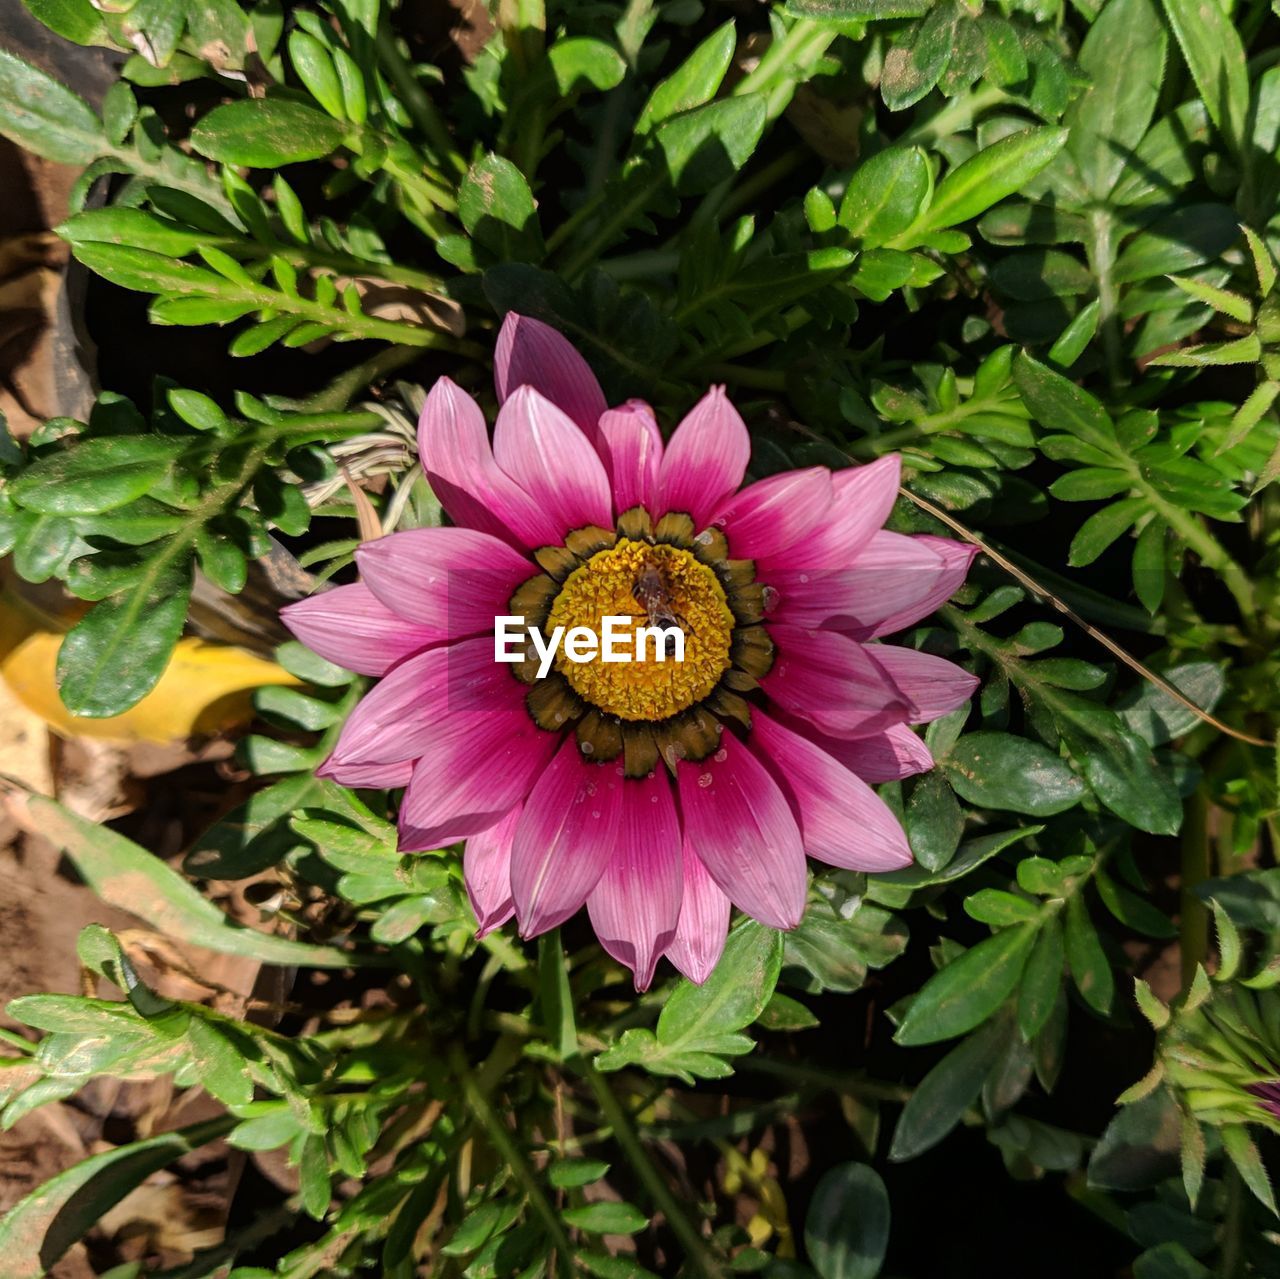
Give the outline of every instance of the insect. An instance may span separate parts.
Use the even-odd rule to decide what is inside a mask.
[[[670,584],[666,568],[656,555],[647,554],[635,580],[633,595],[645,610],[650,626],[677,626],[683,629],[683,624],[672,606]]]

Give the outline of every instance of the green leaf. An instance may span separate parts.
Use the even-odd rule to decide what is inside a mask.
[[[110,436],[72,441],[70,446],[38,459],[14,480],[9,491],[18,504],[41,513],[66,515],[93,514],[109,511],[142,496],[163,478],[182,446],[180,442],[155,436]]]
[[[1177,287],[1194,299],[1208,305],[1243,324],[1250,324],[1253,319],[1253,306],[1248,300],[1238,293],[1216,287],[1194,278],[1173,277],[1171,282]]]
[[[1104,869],[1099,869],[1094,878],[1100,899],[1113,916],[1128,927],[1152,937],[1168,939],[1177,936],[1177,929],[1165,915],[1150,903],[1122,886],[1109,876]]]
[[[954,1048],[933,1067],[912,1093],[896,1126],[889,1153],[891,1161],[900,1162],[913,1158],[934,1146],[951,1131],[978,1097],[986,1077],[1001,1055],[1005,1033],[1000,1023],[991,1023]]]
[[[548,1170],[548,1179],[552,1185],[558,1188],[576,1188],[599,1181],[609,1171],[610,1165],[604,1161],[588,1159],[568,1159],[554,1162]]]
[[[1112,713],[1099,708],[1090,712],[1097,716],[1100,731],[1082,735],[1069,725],[1063,726],[1072,754],[1080,760],[1086,781],[1106,806],[1131,825],[1155,834],[1175,834],[1182,822],[1182,804],[1171,773],[1158,766],[1149,746],[1136,735],[1116,722]]]
[[[1036,935],[1036,928],[1023,924],[999,932],[975,945],[932,976],[919,991],[894,1037],[896,1042],[905,1046],[928,1044],[962,1035],[982,1023],[996,1011],[1017,985]]]
[[[821,1279],[874,1279],[879,1273],[889,1241],[890,1225],[890,1205],[888,1193],[880,1176],[866,1164],[846,1163],[826,1171],[815,1189],[805,1219],[805,1246],[811,1263]]]
[[[263,962],[321,967],[351,967],[365,962],[363,957],[334,947],[313,945],[257,932],[234,922],[162,861],[116,832],[74,814],[55,801],[36,794],[25,794],[11,801],[25,809],[24,819],[62,850],[101,900],[137,916],[165,935],[219,952],[257,959]]]
[[[25,7],[42,24],[63,38],[83,46],[105,45],[109,42],[106,29],[100,14],[89,0],[23,0]]]
[[[221,1117],[94,1155],[40,1185],[0,1219],[0,1256],[4,1257],[6,1279],[42,1279],[72,1245],[84,1236],[105,1214],[154,1172],[221,1137],[236,1124],[232,1117]]]
[[[603,92],[616,88],[626,75],[627,65],[617,50],[604,41],[588,37],[570,37],[557,40],[548,51],[547,59],[559,96],[565,97],[588,88]]]
[[[63,702],[73,714],[91,718],[113,717],[135,704],[153,688],[163,672],[185,624],[192,581],[189,558],[180,563],[165,560],[163,551],[129,589],[98,604],[70,630],[60,647],[57,664],[58,689]]]
[[[653,145],[661,156],[667,174],[678,192],[685,196],[703,194],[737,172],[751,156],[762,135],[766,121],[766,103],[761,95],[750,94],[711,102],[669,119],[656,128],[653,134]]]
[[[1063,120],[1070,132],[1067,148],[1090,194],[1101,199],[1112,190],[1148,129],[1158,101],[1165,63],[1166,34],[1153,0],[1108,0],[1087,33],[1077,60],[1091,81],[1089,89],[1074,102]]]
[[[346,126],[320,111],[291,100],[250,98],[218,106],[208,113],[191,133],[191,142],[196,151],[210,159],[227,164],[270,169],[285,164],[326,157],[341,146],[346,136]]]
[[[1211,897],[1209,901],[1213,914],[1220,958],[1215,980],[1228,983],[1237,973],[1242,957],[1242,946],[1239,932],[1230,916],[1218,901]]]
[[[287,818],[300,808],[328,806],[340,792],[335,783],[320,779],[308,772],[285,778],[256,792],[196,840],[183,862],[183,870],[192,877],[225,880],[248,878],[276,864],[292,849],[305,846],[304,840],[289,827]]]
[[[1068,562],[1072,567],[1083,567],[1092,563],[1120,537],[1126,533],[1149,508],[1145,498],[1127,498],[1110,504],[1088,518],[1074,536],[1069,549]]]
[[[654,1073],[674,1075],[692,1083],[694,1076],[723,1077],[732,1071],[723,1058],[749,1052],[754,1045],[741,1031],[759,1018],[773,993],[782,961],[783,935],[746,919],[731,931],[719,964],[701,987],[684,980],[662,1009],[655,1033],[637,1027],[627,1031],[612,1048],[597,1057],[595,1065],[606,1072],[637,1064]]]
[[[730,18],[699,44],[675,72],[656,86],[641,112],[634,129],[636,136],[645,135],[664,120],[710,101],[717,93],[730,64],[737,38],[736,23]]]
[[[1154,517],[1145,524],[1135,541],[1132,557],[1131,570],[1135,593],[1145,608],[1154,615],[1158,610],[1163,599],[1167,576],[1166,558],[1167,524],[1158,517]]]
[[[561,1214],[567,1225],[595,1234],[608,1235],[634,1234],[648,1226],[648,1218],[634,1205],[623,1202],[602,1201],[574,1208],[565,1209]]]
[[[1005,137],[954,168],[938,186],[930,205],[904,237],[919,236],[942,227],[956,226],[977,216],[1005,197],[1018,191],[1046,166],[1063,146],[1068,136],[1066,129],[1045,126],[1028,130]]]
[[[1008,891],[985,887],[964,900],[964,910],[972,918],[995,927],[1003,927],[1038,920],[1040,913],[1039,905]]]
[[[1068,899],[1065,930],[1065,952],[1071,975],[1082,998],[1099,1013],[1106,1015],[1110,1012],[1114,993],[1114,980],[1111,967],[1081,895],[1077,892]]]
[[[1239,152],[1245,141],[1250,98],[1249,81],[1245,50],[1235,26],[1219,4],[1193,0],[1162,0],[1166,15],[1209,114],[1233,152]]]
[[[459,188],[458,211],[466,229],[477,243],[503,261],[538,262],[545,253],[533,198],[524,175],[509,160],[490,154],[471,167]]]
[[[1155,1030],[1160,1030],[1169,1023],[1172,1011],[1154,993],[1149,985],[1141,978],[1134,978],[1135,1000],[1143,1014]]]
[[[248,1105],[253,1099],[253,1080],[248,1071],[238,1043],[230,1037],[218,1022],[194,1014],[187,1025],[187,1035],[202,1086],[214,1097],[228,1106]]]
[[[943,0],[931,7],[906,41],[892,46],[885,55],[880,78],[881,97],[890,111],[902,111],[920,101],[934,88],[945,71],[959,42],[959,31],[973,29],[967,14],[952,0]]]
[[[306,88],[330,116],[344,118],[344,98],[333,60],[324,44],[306,31],[296,29],[290,33],[287,41],[290,61]]]
[[[889,912],[864,901],[846,917],[824,913],[824,909],[816,904],[809,909],[799,925],[785,935],[783,959],[790,984],[815,992],[822,990],[852,991],[861,988],[868,968],[883,968],[906,947],[908,937],[905,925]]]
[[[1077,803],[1084,794],[1084,785],[1065,761],[1038,742],[1005,733],[982,731],[962,736],[943,763],[953,787],[961,797],[978,806],[1025,813],[1035,816],[1047,816],[1064,811]]]
[[[1117,283],[1130,283],[1183,272],[1215,260],[1235,243],[1239,235],[1239,225],[1235,211],[1225,204],[1203,203],[1184,206],[1161,218],[1127,242],[1115,263],[1113,277]]]
[[[930,6],[929,0],[786,0],[784,11],[790,16],[818,21],[844,22],[918,17],[927,12]]]
[[[821,1021],[800,1001],[776,991],[758,1020],[758,1024],[767,1031],[792,1032],[809,1029],[819,1025]]]
[[[964,817],[953,790],[939,769],[926,774],[916,782],[906,807],[905,828],[912,851],[918,863],[930,870],[938,870],[947,864],[955,853],[964,830]]]
[[[1110,418],[1101,404],[1095,397],[1022,351],[1014,360],[1014,381],[1023,399],[1034,418],[1050,431],[1066,430],[1079,439],[1109,455],[1116,451],[1115,429]]]
[[[48,75],[4,49],[0,49],[0,133],[23,147],[56,163],[85,167],[109,149],[100,121],[84,100]]]
[[[1254,1195],[1273,1215],[1277,1215],[1277,1206],[1266,1168],[1256,1145],[1250,1137],[1246,1126],[1231,1124],[1220,1129],[1223,1148],[1245,1183]]]
[[[1048,1021],[1061,990],[1065,955],[1062,929],[1057,916],[1053,914],[1042,924],[1023,973],[1017,1000],[1017,1018],[1019,1029],[1025,1042],[1032,1041]]]
[[[915,221],[928,195],[931,179],[927,160],[919,148],[890,147],[867,160],[854,171],[839,207],[838,222],[868,249],[886,244],[904,231]]]
[[[237,1149],[259,1151],[276,1149],[292,1141],[302,1130],[299,1116],[292,1110],[284,1106],[279,1106],[264,1113],[242,1120],[228,1138],[228,1144]]]
[[[1124,1191],[1149,1189],[1178,1171],[1181,1136],[1180,1110],[1167,1090],[1162,1089],[1121,1109],[1111,1121],[1091,1156],[1088,1167],[1088,1182],[1094,1187]]]
[[[1211,1279],[1213,1272],[1195,1258],[1185,1245],[1176,1241],[1167,1241],[1148,1249],[1135,1259],[1132,1272],[1135,1279]]]

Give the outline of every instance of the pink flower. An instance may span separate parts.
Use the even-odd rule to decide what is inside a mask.
[[[465,839],[464,874],[482,934],[515,916],[525,938],[558,926],[585,904],[602,945],[647,988],[660,955],[701,983],[720,957],[733,904],[772,928],[793,929],[806,905],[806,855],[838,867],[873,872],[905,867],[912,858],[901,825],[868,783],[905,777],[931,768],[930,752],[908,726],[944,715],[969,699],[976,680],[941,657],[872,642],[931,613],[962,584],[973,550],[950,540],[883,531],[900,479],[895,456],[837,474],[815,466],[742,486],[751,450],[746,427],[721,387],[710,390],[664,443],[650,408],[636,400],[610,410],[588,365],[561,335],[535,320],[509,315],[496,344],[498,415],[492,441],[480,408],[448,378],[432,387],[420,421],[420,461],[454,527],[400,531],[359,548],[360,582],[327,591],[284,610],[291,631],[327,659],[382,681],[357,705],[322,773],[347,785],[407,788],[399,814],[402,849],[426,849]],[[513,614],[549,633],[555,625],[597,627],[606,614],[680,626],[687,640],[683,662],[573,663],[561,652],[542,679],[535,659],[514,666],[495,661],[494,617]]]

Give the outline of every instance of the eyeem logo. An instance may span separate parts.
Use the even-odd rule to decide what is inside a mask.
[[[528,655],[525,643],[531,645],[539,660],[537,678],[544,678],[548,674],[562,646],[566,659],[576,663],[627,663],[648,661],[651,640],[654,661],[666,661],[671,647],[670,661],[683,662],[685,654],[685,633],[680,626],[635,626],[635,617],[623,615],[606,615],[601,618],[601,629],[599,633],[586,626],[556,626],[547,637],[536,626],[526,626],[522,615],[500,615],[495,618],[495,661],[513,664],[523,662]]]

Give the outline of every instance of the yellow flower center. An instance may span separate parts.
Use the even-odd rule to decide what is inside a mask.
[[[551,606],[546,629],[583,627],[602,637],[604,617],[629,617],[631,628],[614,625],[621,638],[615,648],[632,660],[604,662],[600,656],[580,663],[567,658],[562,643],[555,666],[579,696],[602,711],[630,721],[660,721],[689,708],[710,694],[730,664],[730,647],[734,618],[716,574],[683,548],[622,538],[611,548],[597,552],[568,576]],[[636,660],[638,628],[678,626],[685,633],[683,660],[676,660],[670,643],[663,660],[656,659],[654,639],[645,638],[642,660]]]

